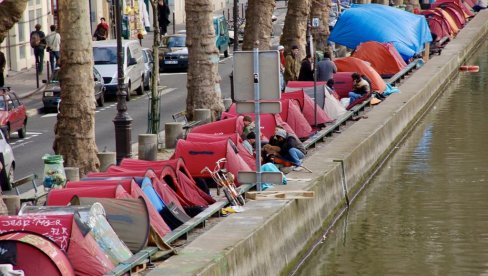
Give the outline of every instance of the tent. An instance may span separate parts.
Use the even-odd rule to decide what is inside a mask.
[[[442,3],[434,3],[434,8],[436,7],[440,8],[449,14],[455,23],[458,29],[459,29],[463,28],[466,22],[466,18],[464,12],[461,7],[457,5],[453,2],[446,2]]]
[[[460,29],[457,25],[456,22],[449,13],[442,9],[442,8],[439,7],[431,10],[435,11],[444,18],[444,20],[448,23],[453,35],[455,36],[458,32],[459,34]]]
[[[385,82],[374,68],[364,61],[358,58],[352,57],[346,57],[342,58],[338,58],[334,60],[337,67],[338,72],[358,72],[359,74],[367,76],[371,82],[371,90],[376,91],[380,93],[384,92],[386,88],[386,84]],[[335,81],[335,75],[334,78]]]
[[[293,130],[297,137],[302,138],[308,138],[313,132],[312,128],[307,120],[300,110],[300,106],[298,100],[292,99],[288,99],[284,98],[286,99],[281,99],[282,110],[280,115],[283,119]]]
[[[352,90],[353,84],[352,77],[351,77],[354,72],[337,72],[334,76],[334,89],[336,93],[339,97],[339,99],[347,97],[349,97],[348,94]]]
[[[70,262],[64,252],[53,242],[39,234],[31,232],[15,231],[0,235],[0,248],[2,248],[2,254],[0,254],[0,263],[7,264],[12,264],[16,270],[22,270],[25,275],[66,276],[74,276],[75,272]]]
[[[237,133],[242,136],[242,132],[244,125],[243,120],[243,116],[238,116],[236,117],[228,118],[198,126],[192,128],[191,133],[196,133],[219,134],[228,134]]]
[[[100,203],[105,211],[107,220],[119,238],[121,240],[125,243],[132,253],[136,253],[146,247],[148,242],[150,229],[150,221],[147,206],[142,197],[135,199],[121,199],[95,198],[79,197],[75,196],[71,201],[72,205],[86,205],[90,206],[96,203]]]
[[[279,114],[261,114],[260,117],[261,132],[265,137],[265,139],[269,139],[270,137],[274,135],[275,130],[276,126],[281,126],[289,133],[296,135],[293,129],[283,120]],[[243,116],[238,115],[237,112],[235,102],[229,108],[228,112],[223,112],[223,116],[228,116],[230,121],[230,119],[239,120],[238,118]],[[255,120],[255,114],[245,114],[251,116]],[[241,130],[242,133],[242,127]],[[227,133],[229,132],[224,132]]]
[[[189,133],[186,138],[187,141],[196,142],[211,142],[226,141],[227,139],[231,139],[233,143],[237,146],[238,154],[246,163],[252,170],[256,170],[256,161],[253,155],[246,150],[243,145],[243,141],[240,135],[236,133],[230,134],[216,134],[194,133]]]
[[[167,249],[167,246],[159,241],[159,240],[171,231],[169,227],[147,197],[141,189],[132,179],[128,181],[112,181],[68,182],[65,189],[54,189],[49,192],[47,197],[46,204],[49,206],[57,205],[58,206],[66,205],[71,201],[74,196],[83,197],[110,198],[134,198],[143,197],[149,212],[150,218],[150,222],[152,229],[150,243],[158,245],[159,247]]]
[[[320,88],[324,86],[326,86],[326,82],[322,82],[318,81],[315,83],[311,81],[289,81],[286,85],[285,92],[291,92],[299,90],[303,90],[319,107],[324,108],[324,105],[325,97],[321,92]],[[315,84],[317,88],[316,92],[314,88]],[[316,101],[315,98],[315,93],[316,95]]]
[[[352,56],[359,59],[369,62],[373,68],[378,73],[383,77],[390,77],[401,71],[401,70],[407,66],[407,65],[398,52],[392,43],[382,43],[374,41],[368,41],[358,45]]]
[[[350,8],[345,10],[338,19],[330,35],[329,40],[355,50],[360,43],[369,41],[388,42],[392,42],[404,60],[408,60],[423,50],[425,43],[430,43],[432,39],[428,25],[425,17],[421,16],[392,7],[386,5],[376,4],[353,4]]]
[[[428,22],[431,32],[435,34],[437,36],[437,40],[439,40],[443,38],[443,37],[447,37],[452,38],[453,34],[453,32],[447,20],[443,17],[441,13],[440,13],[435,10],[423,10],[425,11],[421,11],[421,14],[425,16]]]
[[[436,7],[453,6],[456,10],[460,11],[464,18],[469,18],[474,16],[475,15],[473,11],[472,12],[472,7],[475,5],[472,3],[468,3],[468,1],[462,0],[439,0],[434,2],[432,6],[435,8]]]
[[[333,120],[322,107],[321,109],[317,104],[317,109],[314,102],[303,89],[292,92],[287,92],[282,94],[282,99],[293,99],[298,101],[300,110],[303,115],[307,121],[311,126],[315,125],[315,109],[317,112],[317,125],[332,122]],[[322,86],[317,87],[318,93],[324,95],[325,93],[323,84]],[[283,117],[282,118],[286,120],[283,115],[279,114]]]
[[[192,177],[209,177],[208,173],[202,172],[205,167],[212,169],[215,167],[216,161],[222,158],[226,158],[225,168],[237,177],[237,173],[240,171],[251,171],[250,167],[247,164],[237,153],[237,147],[229,138],[226,142],[215,142],[211,143],[205,142],[193,142],[182,140],[178,140],[174,155],[175,158],[183,158]]]

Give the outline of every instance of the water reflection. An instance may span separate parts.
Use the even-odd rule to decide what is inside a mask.
[[[463,73],[452,83],[452,88],[445,92],[429,113],[411,134],[398,151],[352,205],[347,218],[341,220],[296,275],[488,275],[488,89],[487,85],[488,59],[488,45],[484,45],[477,56],[467,63],[480,65],[480,73]]]

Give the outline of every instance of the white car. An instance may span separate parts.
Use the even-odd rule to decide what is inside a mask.
[[[8,181],[9,183],[2,183],[1,191],[2,190],[11,190],[10,186],[10,182],[12,182],[14,178],[15,160],[12,148],[11,147],[5,138],[3,133],[4,132],[0,131],[0,151],[3,155],[3,157],[4,161],[2,165],[5,166],[5,171],[7,174]],[[0,178],[4,176],[0,175]]]

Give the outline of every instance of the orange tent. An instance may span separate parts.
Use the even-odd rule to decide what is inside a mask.
[[[452,31],[454,36],[459,32],[459,29],[455,21],[449,13],[444,10],[440,8],[435,8],[434,10],[441,14],[441,15],[448,23],[451,28]]]
[[[358,45],[352,56],[363,60],[369,62],[374,69],[383,77],[390,77],[394,75],[400,71],[407,66],[407,65],[398,52],[392,43],[382,43],[374,41],[368,41]]]
[[[367,76],[371,82],[371,90],[383,93],[386,88],[386,84],[379,74],[375,70],[375,69],[366,62],[358,58],[352,57],[347,57],[343,58],[339,58],[334,60],[335,65],[336,64],[338,72],[358,72],[359,74]]]

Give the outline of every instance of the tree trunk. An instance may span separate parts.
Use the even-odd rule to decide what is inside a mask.
[[[97,155],[97,147],[95,141],[95,106],[92,53],[92,42],[89,22],[89,6],[87,1],[71,0],[59,0],[59,12],[61,43],[60,70],[61,103],[55,130],[55,139],[53,148],[56,153],[62,155],[65,161],[65,166],[78,167],[82,176],[90,171],[97,171],[100,165]]]
[[[213,8],[211,0],[186,0],[185,3],[187,37],[186,42],[188,48],[189,60],[187,79],[187,89],[188,91],[186,105],[187,103],[186,112],[189,118],[193,119],[193,110],[203,108],[212,110],[213,119],[224,109],[221,99],[220,83],[221,79],[218,72],[219,56],[219,52],[215,44],[215,34],[213,22]]]
[[[290,52],[292,46],[295,45],[299,47],[300,51],[300,59],[305,57],[306,38],[307,26],[307,22],[309,18],[310,6],[311,0],[288,0],[288,8],[283,29],[283,33],[280,40],[280,44],[285,47],[285,52]]]
[[[5,0],[0,2],[0,43],[2,43],[7,34],[8,30],[20,19],[25,9],[26,9],[28,0]]]
[[[153,72],[150,85],[151,89],[151,99],[150,120],[151,124],[149,128],[151,134],[158,134],[160,127],[160,100],[158,88],[159,78],[159,56],[160,34],[158,16],[158,0],[150,0],[153,12],[153,27],[154,31],[152,52],[153,56],[152,72]]]
[[[245,50],[252,50],[254,47],[254,42],[259,41],[259,50],[269,50],[271,45],[271,35],[273,30],[272,21],[272,17],[274,9],[276,5],[274,0],[268,0],[264,1],[260,0],[248,0],[248,6],[246,10],[246,22],[244,35],[244,39],[242,49]]]
[[[313,17],[319,18],[319,28],[312,28],[312,33],[316,50],[325,51],[327,48],[327,40],[330,33],[329,28],[328,22],[329,18],[329,12],[331,4],[331,0],[316,0],[312,2],[310,18],[315,18]]]

